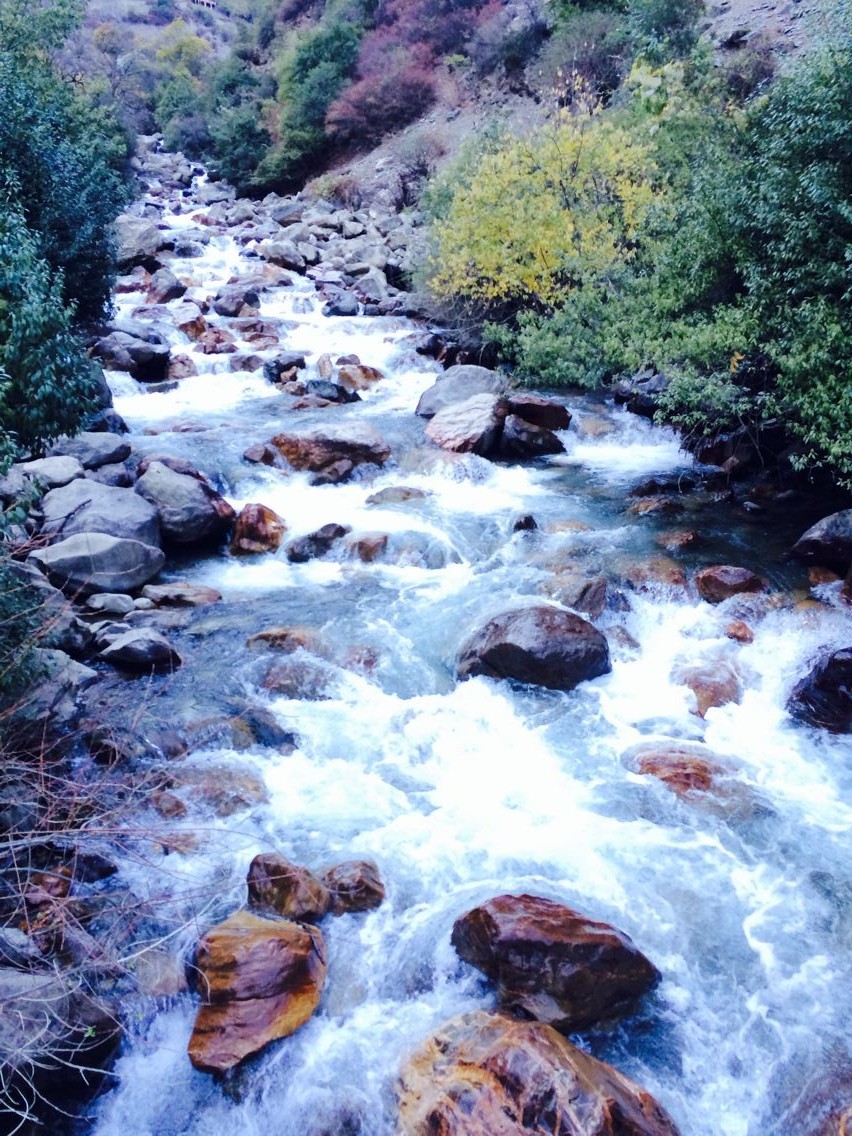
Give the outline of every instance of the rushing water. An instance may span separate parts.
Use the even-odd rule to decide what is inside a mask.
[[[388,375],[356,405],[285,413],[283,398],[256,373],[230,372],[228,356],[204,356],[174,335],[202,372],[166,393],[150,393],[128,380],[116,386],[116,402],[142,450],[185,456],[218,480],[234,505],[262,501],[285,517],[292,538],[331,521],[390,535],[388,556],[369,565],[341,553],[297,566],[281,556],[189,558],[170,574],[220,588],[226,603],[204,611],[180,647],[193,661],[264,702],[299,739],[296,751],[206,749],[184,761],[251,771],[264,779],[269,801],[224,820],[173,822],[198,836],[196,850],[123,869],[137,891],[204,896],[209,906],[182,934],[188,951],[202,926],[243,902],[245,870],[254,853],[270,848],[314,869],[359,856],[377,861],[389,895],[377,912],[324,920],[330,970],[320,1009],[305,1027],[249,1065],[228,1091],[192,1069],[185,1052],[195,1010],[191,996],[142,1004],[119,1068],[119,1083],[97,1107],[96,1136],[389,1134],[394,1128],[394,1078],[403,1060],[432,1030],[457,1011],[494,1004],[487,985],[454,955],[449,936],[454,918],[491,895],[525,891],[559,900],[624,929],[658,966],[664,979],[638,1015],[618,1028],[577,1039],[656,1094],[687,1136],[810,1136],[784,1125],[781,1116],[826,1054],[846,1051],[852,1013],[850,883],[852,762],[848,742],[792,723],[784,699],[819,647],[848,645],[851,619],[829,586],[820,605],[793,602],[803,577],[776,556],[790,532],[711,502],[675,521],[629,514],[629,488],[650,475],[676,476],[691,470],[673,435],[592,398],[577,400],[565,456],[522,466],[424,456],[422,425],[412,411],[437,368],[414,352],[418,329],[402,319],[324,318],[312,284],[297,280],[264,296],[261,315],[294,321],[283,345],[306,352],[310,368],[321,352],[356,354]],[[570,564],[635,581],[618,592],[598,623],[612,641],[613,673],[564,694],[478,679],[456,683],[453,660],[472,627],[510,606],[556,597],[557,572]],[[240,455],[253,441],[326,420],[367,419],[387,437],[395,457],[383,470],[335,487],[309,487],[307,477],[247,464]],[[644,587],[635,567],[663,554],[655,539],[667,529],[701,528],[692,563],[744,563],[769,573],[779,597],[709,607],[658,565]],[[699,739],[731,759],[736,772],[726,796],[682,801],[660,782],[628,772],[620,757],[633,743],[655,739]],[[276,623],[314,628],[323,646],[302,660],[320,670],[323,699],[271,698],[256,689],[245,636]],[[734,661],[746,687],[741,701],[695,716],[690,690],[669,678],[675,665],[717,659]],[[250,265],[227,235],[216,235],[201,258],[174,264],[208,293]],[[386,507],[367,504],[369,495],[394,484],[422,490],[424,496]],[[725,638],[725,624],[734,617],[748,619],[755,641],[744,646]],[[173,680],[173,698],[193,706],[190,665]],[[512,521],[531,512],[539,529],[512,534]],[[142,301],[121,296],[122,315]]]

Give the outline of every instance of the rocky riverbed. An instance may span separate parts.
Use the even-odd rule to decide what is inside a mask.
[[[833,510],[749,468],[750,455],[723,446],[696,465],[671,434],[603,398],[523,391],[418,319],[421,304],[404,287],[423,238],[416,212],[348,211],[305,197],[245,201],[152,141],[138,163],[144,194],[119,225],[122,263],[114,321],[91,341],[110,386],[88,431],[13,469],[0,485],[3,501],[27,500],[17,567],[50,614],[38,678],[11,725],[22,734],[45,729],[64,738],[42,790],[57,806],[47,826],[8,781],[3,816],[10,843],[1,983],[20,1023],[0,1035],[11,1062],[6,1116],[47,1115],[54,1128],[91,1093],[83,1067],[114,1069],[79,1130],[97,1133],[239,1132],[673,1134],[840,1136],[849,1120],[848,873],[852,510]]]

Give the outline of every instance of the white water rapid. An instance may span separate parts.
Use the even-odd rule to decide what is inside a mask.
[[[463,1010],[494,1005],[489,986],[449,945],[453,920],[494,894],[527,892],[556,899],[628,933],[664,976],[639,1013],[619,1026],[574,1038],[656,1095],[686,1136],[805,1136],[783,1120],[815,1068],[850,1046],[852,923],[852,757],[848,740],[793,723],[783,704],[818,649],[849,645],[852,619],[829,586],[816,604],[790,592],[804,574],[779,565],[778,543],[760,522],[732,521],[723,504],[685,522],[628,513],[630,487],[652,475],[688,474],[691,465],[672,434],[591,397],[573,401],[565,455],[520,466],[428,455],[415,405],[438,367],[413,351],[422,329],[401,318],[324,317],[313,284],[295,275],[293,284],[263,294],[261,315],[292,321],[283,346],[306,353],[309,372],[321,353],[354,354],[387,374],[358,404],[284,413],[281,394],[257,373],[229,371],[229,355],[206,355],[174,333],[200,373],[159,394],[122,378],[114,400],[141,451],[180,455],[215,477],[234,506],[261,501],[287,520],[289,540],[333,520],[360,532],[387,533],[392,556],[370,564],[339,555],[292,565],[280,553],[238,558],[224,552],[172,565],[165,576],[213,585],[225,596],[191,631],[199,637],[229,610],[245,616],[233,632],[235,658],[249,634],[275,624],[310,627],[328,648],[322,659],[323,699],[271,697],[237,676],[299,739],[294,752],[209,746],[184,762],[249,771],[262,779],[269,799],[231,817],[169,822],[193,838],[185,853],[158,853],[122,869],[133,889],[191,908],[190,896],[202,895],[201,912],[179,935],[188,954],[202,929],[244,902],[245,871],[256,852],[273,849],[315,870],[356,856],[375,859],[388,891],[375,912],[324,920],[330,970],[319,1011],[296,1035],[272,1046],[226,1089],[192,1068],[185,1052],[196,1007],[193,995],[139,1001],[114,1086],[96,1105],[93,1136],[391,1136],[395,1122],[394,1081],[403,1060],[446,1019]],[[481,679],[457,683],[453,667],[461,643],[485,618],[524,602],[559,602],[559,570],[569,564],[629,580],[597,622],[611,642],[613,672],[567,694]],[[309,487],[307,477],[244,462],[247,445],[328,420],[368,420],[386,437],[394,456],[384,469],[337,486]],[[704,538],[685,566],[737,562],[770,575],[773,594],[711,608],[656,560],[644,585],[634,569],[661,556],[658,535],[699,524]],[[653,740],[702,740],[735,769],[728,794],[681,799],[658,780],[630,772],[620,759],[630,745]],[[675,667],[717,658],[734,662],[745,686],[741,699],[696,717],[691,690],[670,678]],[[203,255],[169,265],[208,294],[253,263],[226,232],[215,232]],[[400,504],[371,505],[368,496],[400,484],[423,492]],[[755,632],[750,645],[726,639],[725,626],[738,617]],[[526,513],[536,517],[536,531],[512,533],[513,521]],[[130,316],[144,294],[120,295],[119,315]],[[166,212],[166,223],[185,227],[192,214]],[[207,664],[230,670],[228,653]]]

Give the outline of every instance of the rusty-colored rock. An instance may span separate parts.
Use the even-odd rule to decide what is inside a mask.
[[[241,554],[259,553],[278,550],[287,530],[284,520],[270,508],[261,504],[251,503],[243,507],[237,517],[230,547],[232,553]]]
[[[402,1071],[398,1088],[400,1136],[596,1136],[678,1136],[674,1122],[651,1095],[610,1066],[581,1051],[549,1026],[476,1010],[451,1020],[417,1051]]]
[[[275,1040],[291,1035],[310,1018],[317,1006],[326,975],[325,945],[320,930],[286,920],[262,918],[248,911],[239,911],[206,933],[200,941],[197,954],[198,989],[203,999],[189,1044],[189,1056],[193,1066],[203,1071],[221,1075]]]
[[[751,644],[754,640],[754,634],[748,624],[740,620],[734,620],[727,624],[725,630],[725,637],[744,644]]]
[[[453,926],[452,943],[461,958],[481,970],[497,985],[500,1002],[509,1008],[517,1008],[536,1019],[570,1031],[622,1016],[659,980],[659,972],[626,935],[605,923],[597,922],[564,905],[541,897],[505,895],[493,898],[459,918]]]
[[[761,592],[767,590],[767,583],[765,579],[749,569],[728,565],[715,565],[703,569],[696,573],[695,584],[700,596],[708,602],[717,604],[737,594]]]
[[[258,854],[253,858],[247,877],[249,907],[270,910],[276,913],[298,921],[316,922],[329,912],[332,900],[327,886],[308,869],[295,864],[275,852]]]
[[[373,861],[354,860],[341,863],[325,871],[320,878],[331,895],[331,909],[333,914],[368,911],[379,907],[385,898],[385,888],[380,878],[377,865]]]
[[[622,762],[635,773],[656,777],[680,797],[694,792],[710,792],[716,788],[718,780],[730,774],[730,765],[723,758],[702,746],[672,741],[664,743],[648,742],[634,746],[622,755]]]
[[[740,677],[733,665],[720,659],[692,665],[682,665],[674,668],[671,675],[672,681],[688,686],[696,696],[696,714],[703,719],[709,709],[732,703],[739,703],[742,697],[742,685]]]

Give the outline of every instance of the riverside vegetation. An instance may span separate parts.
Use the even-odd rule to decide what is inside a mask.
[[[630,515],[655,518],[732,499],[752,505],[821,476],[807,520],[837,507],[852,482],[848,264],[852,235],[852,108],[849,8],[833,4],[832,38],[764,87],[760,59],[720,75],[698,38],[699,5],[640,0],[609,4],[563,3],[511,23],[500,5],[418,3],[259,12],[223,60],[184,25],[168,28],[150,106],[96,76],[63,78],[62,48],[83,14],[74,4],[0,1],[0,410],[4,513],[0,590],[0,725],[3,729],[3,998],[24,1012],[21,1031],[1,1030],[3,1112],[21,1132],[41,1120],[58,1127],[89,1093],[120,1042],[116,1004],[138,988],[179,997],[184,981],[168,948],[194,920],[206,929],[194,957],[208,987],[189,1049],[195,1067],[221,1075],[308,1020],[319,1002],[328,964],[320,918],[375,911],[386,894],[374,863],[351,860],[315,874],[276,855],[255,856],[248,875],[249,910],[230,914],[212,888],[173,908],[109,883],[121,858],[145,863],[150,844],[181,855],[180,835],[149,834],[135,817],[180,818],[190,777],[163,764],[223,736],[285,755],[300,743],[259,703],[245,701],[184,731],[141,732],[135,719],[77,726],[79,691],[110,671],[166,682],[182,666],[182,653],[211,633],[193,611],[217,600],[213,589],[148,579],[231,538],[231,556],[278,550],[291,565],[320,560],[447,568],[454,560],[445,545],[331,524],[285,543],[286,522],[266,505],[229,506],[224,475],[123,438],[100,367],[155,391],[193,377],[199,355],[264,377],[285,415],[318,414],[313,430],[286,429],[246,450],[245,460],[284,476],[306,469],[307,487],[361,484],[391,461],[391,446],[352,419],[336,431],[323,416],[349,410],[385,376],[356,357],[306,359],[285,347],[288,322],[260,316],[260,307],[299,278],[326,298],[326,318],[439,314],[457,325],[418,344],[450,367],[420,401],[426,437],[442,453],[510,463],[560,458],[571,417],[561,402],[517,387],[613,389],[632,407],[677,424],[706,466],[692,507],[689,478],[637,488]],[[405,1064],[397,1091],[404,1132],[471,1131],[456,1103],[491,1077],[480,1130],[530,1131],[573,1109],[579,1084],[590,1120],[566,1132],[675,1133],[674,1123],[648,1092],[562,1037],[630,1013],[661,976],[625,934],[548,899],[526,895],[494,897],[455,921],[454,950],[493,982],[500,1014],[478,1011],[450,1021]],[[523,137],[491,129],[429,183],[418,209],[385,210],[280,194],[431,107],[448,70],[514,83],[533,60],[554,59],[555,109]],[[563,691],[604,674],[633,647],[608,620],[651,585],[686,589],[686,575],[670,563],[593,573],[575,544],[538,604],[487,619],[462,648],[455,672]],[[703,794],[754,817],[727,759],[700,745],[624,753],[626,766],[693,802]],[[253,637],[266,693],[314,698],[340,660],[323,654],[308,629],[272,627]],[[849,650],[824,652],[790,697],[791,712],[816,729],[849,733]],[[796,550],[840,613],[850,597],[851,515],[844,509],[808,531]],[[152,115],[169,143],[208,160],[250,199],[148,143],[134,163],[148,195],[112,228],[130,196],[132,116]],[[693,581],[707,606],[755,602],[749,620],[771,611],[764,575],[714,564]],[[737,662],[680,669],[678,681],[695,694],[698,718],[743,696]],[[828,1083],[790,1121],[793,1136],[842,1133],[850,1112],[841,1084]],[[187,284],[193,259],[223,235],[249,257],[225,282]],[[222,814],[260,799],[263,790],[232,772],[200,791]],[[112,318],[116,267],[140,310],[131,321]],[[512,539],[547,563],[534,518],[523,516]],[[401,506],[433,492],[395,485],[375,505]],[[357,643],[343,666],[368,675],[377,659]],[[326,1122],[357,1133],[370,1119],[353,1107]],[[750,626],[724,618],[728,643],[748,644]],[[692,530],[660,534],[667,550],[701,540]],[[95,44],[118,67],[121,47],[102,28]],[[493,1071],[509,1062],[536,1072],[523,1082]],[[244,1036],[244,1002],[253,1003],[260,1036]],[[608,961],[589,986],[589,954]],[[532,961],[513,971],[518,941]],[[269,945],[277,961],[269,972],[258,963]],[[470,366],[499,356],[507,370]],[[168,973],[144,977],[150,956]],[[175,232],[180,209],[194,216]]]

